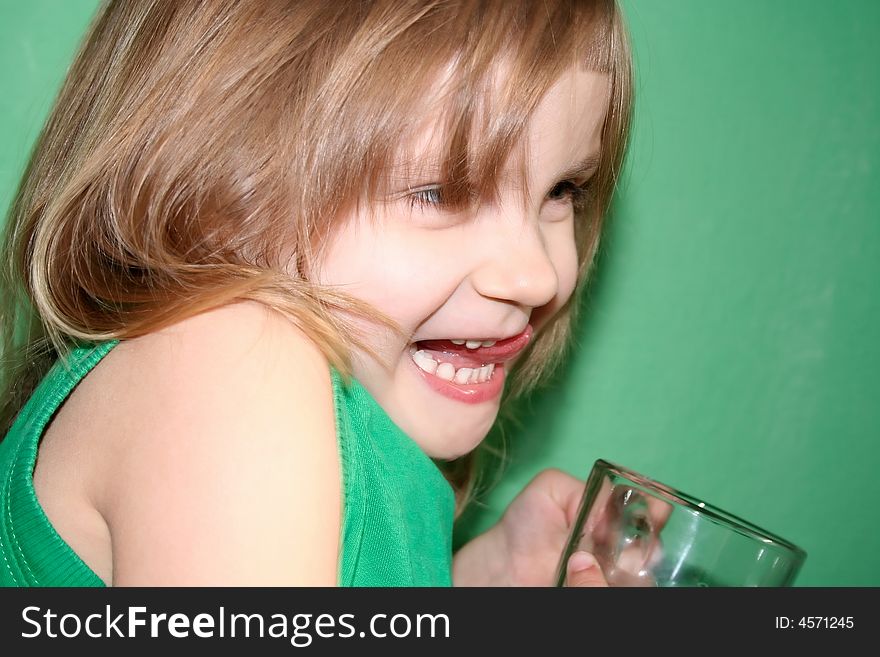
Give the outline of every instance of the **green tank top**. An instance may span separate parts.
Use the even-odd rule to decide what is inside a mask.
[[[344,493],[337,585],[344,586],[451,586],[451,551],[454,497],[452,488],[434,462],[388,416],[361,384],[354,379],[346,387],[337,371],[330,366]],[[76,385],[118,342],[112,341],[73,350],[67,366],[57,361],[18,415],[0,446],[0,586],[103,586],[102,580],[87,566],[53,528],[36,498],[33,476],[39,442],[49,421]]]

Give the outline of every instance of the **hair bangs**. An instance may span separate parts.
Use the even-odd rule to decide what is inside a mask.
[[[395,39],[375,60],[362,82],[358,101],[352,109],[361,115],[345,121],[350,130],[356,126],[361,132],[347,143],[362,142],[359,151],[348,155],[362,170],[346,174],[349,182],[360,181],[360,186],[342,184],[348,201],[382,198],[430,182],[442,185],[444,207],[459,209],[498,198],[500,182],[512,163],[527,202],[526,152],[514,152],[523,145],[522,137],[536,107],[556,80],[573,66],[608,74],[616,68],[611,38],[614,3],[527,2],[523,3],[500,1],[480,3],[445,3],[435,5]]]

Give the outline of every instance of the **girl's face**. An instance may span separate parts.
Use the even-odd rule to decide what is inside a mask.
[[[608,75],[574,69],[561,77],[539,104],[524,135],[530,201],[525,203],[512,156],[500,178],[500,201],[462,212],[445,209],[430,174],[394,182],[388,199],[343,218],[326,247],[314,279],[372,304],[412,332],[416,344],[367,327],[370,344],[391,367],[387,370],[364,354],[354,354],[354,375],[386,411],[390,418],[433,458],[452,460],[472,450],[486,437],[497,416],[505,375],[527,344],[566,302],[575,288],[578,264],[572,202],[573,190],[593,176],[609,94]],[[418,139],[422,158],[436,152],[434,137],[441,132],[432,116]]]

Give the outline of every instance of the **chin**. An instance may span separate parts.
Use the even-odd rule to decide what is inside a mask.
[[[447,461],[451,461],[462,457],[473,451],[481,444],[488,434],[488,428],[484,431],[476,431],[472,433],[458,432],[453,435],[431,436],[424,441],[418,441],[423,450],[432,458]]]
[[[449,461],[462,457],[476,449],[487,436],[495,423],[499,408],[496,400],[474,405],[450,400],[438,395],[424,384],[408,357],[404,377],[394,383],[394,390],[402,390],[397,396],[389,389],[389,396],[394,400],[389,405],[392,417],[404,431],[430,458]]]

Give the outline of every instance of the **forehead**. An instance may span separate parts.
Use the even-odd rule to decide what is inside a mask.
[[[529,121],[525,137],[530,162],[542,162],[558,159],[576,160],[598,151],[600,146],[602,129],[610,100],[610,76],[605,73],[572,68],[564,72],[556,81],[541,100]]]
[[[572,66],[562,72],[526,116],[512,114],[506,102],[505,94],[510,84],[508,68],[499,65],[475,100],[474,120],[468,135],[467,157],[476,160],[492,147],[491,138],[505,122],[517,133],[503,161],[498,163],[499,175],[505,177],[514,174],[532,176],[535,172],[530,170],[558,160],[578,160],[599,150],[602,128],[609,104],[611,87],[609,74]],[[437,77],[421,100],[421,110],[409,126],[394,158],[391,177],[403,180],[440,175],[444,170],[444,159],[450,152],[450,114],[455,111],[455,77],[451,67],[446,67]]]

